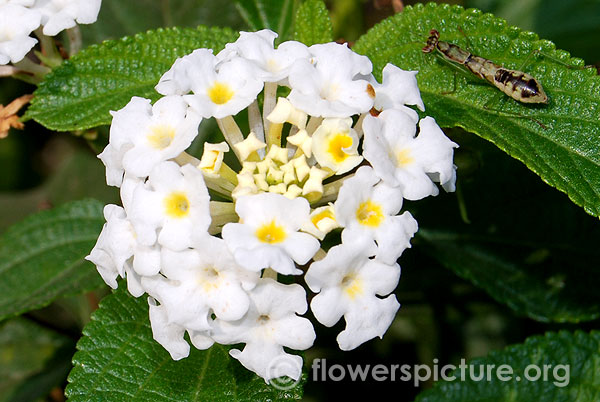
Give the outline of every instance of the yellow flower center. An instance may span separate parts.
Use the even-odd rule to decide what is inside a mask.
[[[217,281],[219,280],[219,272],[212,266],[207,266],[202,268],[202,272],[199,276],[197,281],[199,285],[201,285],[204,291],[207,292],[218,289]]]
[[[182,218],[188,215],[190,207],[189,202],[184,192],[174,192],[167,196],[164,200],[164,204],[166,212],[166,215],[172,218]]]
[[[333,137],[329,142],[328,147],[328,152],[333,158],[337,163],[343,162],[349,155],[343,150],[352,146],[353,142],[352,137],[344,133],[336,133]]]
[[[405,148],[396,152],[396,161],[398,166],[404,166],[412,164],[414,161],[414,159],[411,153],[410,149]]]
[[[226,84],[218,82],[215,82],[213,86],[208,89],[208,95],[212,102],[216,104],[221,105],[226,103],[234,96],[234,91]]]
[[[273,220],[269,223],[263,225],[256,230],[256,235],[258,239],[262,242],[271,244],[275,244],[284,241],[286,237],[286,233],[284,228],[278,224]]]
[[[374,227],[378,227],[382,222],[384,218],[382,206],[369,200],[360,204],[356,212],[356,217],[359,223],[366,226]]]
[[[334,101],[338,100],[339,97],[340,87],[338,84],[334,83],[330,83],[329,85],[323,87],[320,92],[320,97],[325,100],[330,101]]]
[[[353,273],[345,276],[342,280],[341,285],[344,291],[352,300],[363,293],[363,284],[361,279],[356,277],[357,276]]]
[[[151,128],[150,132],[147,136],[147,140],[152,147],[160,150],[168,147],[171,143],[175,135],[175,130],[173,127],[165,125],[159,125]]]

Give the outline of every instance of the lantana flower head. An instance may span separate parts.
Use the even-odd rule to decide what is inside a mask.
[[[107,183],[120,186],[123,207],[107,215],[107,225],[90,257],[109,285],[116,286],[119,275],[139,287],[133,295],[148,294],[153,337],[177,360],[190,354],[185,334],[196,348],[205,349],[214,344],[245,344],[229,353],[243,365],[268,381],[282,375],[298,380],[302,371],[302,358],[289,351],[311,348],[316,336],[312,322],[304,316],[309,304],[316,321],[331,327],[343,317],[347,325],[337,338],[340,348],[348,351],[375,337],[382,337],[401,306],[393,293],[401,274],[397,260],[408,247],[418,225],[409,211],[403,211],[403,199],[415,200],[438,193],[436,182],[451,191],[456,177],[452,160],[455,144],[447,139],[431,117],[418,118],[424,109],[413,73],[387,65],[380,85],[374,78],[370,60],[337,43],[306,46],[293,40],[274,46],[275,32],[265,30],[254,33],[242,32],[239,39],[216,54],[210,49],[199,49],[175,61],[155,87],[164,97],[153,104],[138,97],[113,115],[110,140],[101,157],[107,167]],[[186,151],[198,133],[198,125],[215,118],[224,141],[205,142],[194,156]],[[272,364],[280,358],[289,363],[281,373],[272,371]],[[174,128],[160,132],[174,135],[153,136],[155,126]],[[117,248],[108,238],[112,234],[124,243]],[[162,147],[151,146],[155,137]],[[137,266],[146,260],[147,269]]]

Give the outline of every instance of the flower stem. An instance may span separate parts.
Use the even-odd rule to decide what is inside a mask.
[[[320,125],[324,118],[320,117],[316,117],[312,117],[311,116],[307,125],[306,130],[310,136],[314,133],[314,132]]]
[[[348,175],[334,181],[328,183],[323,186],[323,191],[322,196],[319,200],[319,203],[322,204],[335,201],[339,192],[339,191],[345,180],[349,178],[354,176],[353,173],[352,175]]]
[[[16,74],[20,71],[19,69],[13,66],[7,65],[2,65],[4,66],[0,66],[0,77],[7,77],[12,76]]]
[[[250,131],[254,132],[256,136],[260,141],[265,142],[265,137],[263,123],[260,113],[258,103],[256,100],[252,103],[251,103],[248,109],[248,115]]]
[[[190,155],[186,152],[183,152],[173,159],[175,162],[181,166],[183,166],[187,164],[191,164],[194,166],[198,166],[200,162],[198,159]]]
[[[63,60],[63,58],[60,53],[53,38],[43,34],[42,28],[39,28],[34,31],[40,42],[41,52],[41,58],[42,62],[50,67],[55,67],[61,64]]]
[[[267,135],[266,141],[268,150],[273,145],[281,146],[281,138],[282,134],[283,124],[279,123],[270,123]]]
[[[82,47],[82,37],[80,29],[78,25],[76,25],[72,28],[67,29],[67,34],[69,41],[69,56],[71,57],[80,51]]]
[[[269,82],[265,82],[264,89],[263,115],[263,120],[265,132],[268,133],[271,122],[266,118],[272,112],[276,105],[277,83]]]
[[[266,268],[263,272],[262,278],[268,278],[272,279],[277,280],[277,272],[274,270],[270,268]]]
[[[228,202],[210,201],[210,206],[209,204],[211,219],[211,224],[209,228],[209,234],[214,235],[220,233],[224,225],[231,222],[235,222],[239,219],[235,211],[235,207],[232,202]]]
[[[219,127],[225,139],[230,146],[233,150],[238,160],[242,160],[236,149],[234,145],[244,140],[243,135],[239,127],[232,116],[227,116],[220,119],[216,119]]]

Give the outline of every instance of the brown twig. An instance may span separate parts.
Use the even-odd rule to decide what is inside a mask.
[[[23,106],[30,102],[33,97],[32,93],[15,99],[10,103],[6,106],[0,105],[0,139],[5,138],[8,134],[10,128],[23,129],[24,125],[19,119],[18,112]]]

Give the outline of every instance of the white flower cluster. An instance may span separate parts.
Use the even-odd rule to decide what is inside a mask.
[[[343,317],[347,326],[337,337],[340,348],[348,351],[375,337],[382,337],[400,306],[393,292],[401,275],[397,261],[417,229],[417,223],[408,211],[401,213],[403,199],[416,200],[439,193],[435,181],[450,191],[454,185],[453,144],[430,117],[422,118],[409,105],[423,109],[414,71],[403,71],[392,65],[385,66],[381,85],[373,78],[371,61],[334,42],[308,47],[292,40],[274,47],[275,32],[266,30],[242,34],[217,55],[204,48],[177,60],[155,88],[164,96],[152,105],[150,100],[134,97],[124,108],[113,113],[109,144],[99,156],[106,166],[108,184],[120,187],[123,206],[109,205],[105,208],[106,225],[88,259],[95,263],[105,282],[115,289],[118,275],[125,278],[132,296],[149,295],[150,319],[154,337],[176,360],[188,356],[190,347],[184,336],[186,331],[193,346],[203,350],[214,344],[245,344],[242,350],[232,349],[230,354],[267,381],[282,375],[297,379],[301,374],[302,358],[283,349],[305,350],[313,344],[316,336],[311,322],[302,316],[308,309],[306,290],[298,283],[301,275],[314,295],[310,307],[317,321],[331,327]],[[199,160],[185,152],[197,135],[202,119],[215,118],[226,141],[217,144],[203,143],[203,155]],[[283,372],[271,373],[269,363],[283,357],[298,363]],[[325,252],[320,243],[326,237],[339,243]]]
[[[23,59],[38,41],[29,35],[41,25],[43,34],[49,36],[54,36],[63,30],[74,27],[77,23],[82,24],[89,24],[96,21],[100,8],[102,0],[0,0],[0,66],[10,62],[15,63]]]

